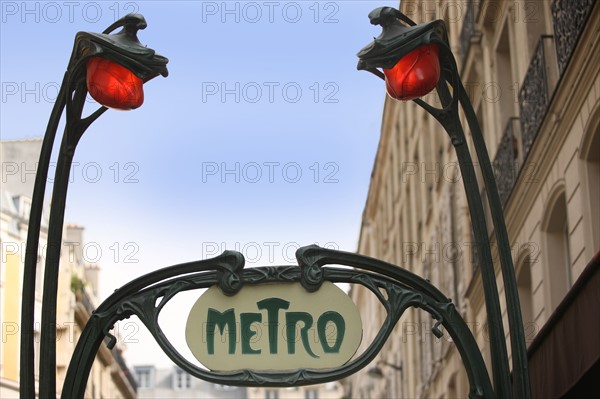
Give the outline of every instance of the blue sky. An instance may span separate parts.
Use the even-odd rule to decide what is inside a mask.
[[[369,23],[367,14],[377,6],[397,6],[397,2],[374,1],[172,2],[3,2],[0,40],[2,95],[0,132],[3,140],[42,136],[72,48],[74,36],[79,31],[101,32],[117,18],[131,11],[144,14],[149,28],[138,33],[141,42],[169,58],[169,78],[158,77],[145,85],[145,104],[134,112],[108,111],[89,128],[77,149],[65,220],[85,226],[86,258],[102,266],[101,293],[103,297],[136,276],[172,264],[215,256],[225,248],[242,250],[250,265],[291,264],[296,247],[315,243],[350,251],[356,250],[361,218],[378,141],[385,88],[381,81],[370,74],[356,70],[356,52],[381,32]],[[128,344],[130,363],[164,362],[140,345]],[[180,315],[168,324],[186,323]],[[88,112],[95,109],[94,101],[89,101]]]

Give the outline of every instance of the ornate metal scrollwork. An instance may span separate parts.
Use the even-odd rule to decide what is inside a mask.
[[[161,348],[178,366],[195,377],[220,384],[254,386],[285,386],[315,384],[340,379],[352,374],[369,364],[379,352],[390,335],[396,323],[407,308],[416,307],[427,311],[437,321],[432,330],[437,337],[442,335],[441,324],[453,339],[464,362],[471,387],[470,398],[493,397],[491,384],[480,352],[470,331],[450,300],[427,281],[401,268],[378,260],[355,254],[310,246],[301,248],[297,252],[297,258],[300,266],[284,266],[243,269],[243,256],[236,252],[228,251],[216,258],[169,267],[138,278],[117,291],[101,304],[83,331],[70,364],[64,386],[63,397],[82,397],[95,354],[109,330],[116,321],[135,315],[143,322]],[[223,290],[236,289],[244,285],[278,282],[302,282],[308,292],[325,281],[361,284],[374,294],[386,310],[387,315],[379,332],[367,349],[339,368],[322,370],[304,369],[288,371],[266,372],[246,369],[227,372],[205,370],[185,359],[169,341],[158,323],[159,314],[170,299],[180,292],[211,287],[217,285]],[[337,265],[354,266],[353,270],[325,265]]]
[[[466,12],[464,18],[459,41],[460,45],[459,50],[460,58],[463,63],[470,47],[472,38],[476,36],[480,36],[480,32],[476,30],[475,22],[476,16],[475,9],[475,5],[473,1],[469,1],[466,5]]]
[[[519,100],[524,159],[526,158],[536,137],[540,127],[545,117],[549,101],[548,85],[546,71],[544,48],[544,37],[541,37],[539,41],[529,66],[519,93]]]
[[[501,202],[505,206],[507,200],[514,186],[518,172],[516,163],[517,157],[515,129],[520,118],[510,118],[507,123],[499,146],[494,160],[494,164],[496,172],[496,180]]]
[[[587,20],[595,3],[597,3],[593,0],[555,0],[551,5],[552,12],[559,72],[562,75],[576,46],[580,35],[586,25]]]

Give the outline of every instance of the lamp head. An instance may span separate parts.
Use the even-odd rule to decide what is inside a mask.
[[[145,19],[141,14],[128,14],[114,23],[102,33],[80,32],[75,37],[75,48],[68,67],[76,70],[85,64],[87,88],[92,97],[105,106],[118,109],[133,109],[139,107],[143,101],[143,84],[159,75],[168,76],[167,64],[169,59],[158,54],[152,49],[141,44],[137,36],[138,31],[147,27]],[[114,34],[110,32],[122,26],[120,31]]]
[[[382,26],[382,33],[369,44],[359,51],[357,55],[360,58],[356,69],[374,71],[382,67],[385,76],[388,93],[393,97],[400,100],[409,100],[423,96],[436,87],[440,77],[439,46],[447,47],[448,43],[447,33],[444,21],[438,20],[421,24],[416,24],[397,9],[390,7],[379,7],[369,14],[370,24]]]

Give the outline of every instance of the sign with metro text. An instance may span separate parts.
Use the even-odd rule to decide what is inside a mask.
[[[206,367],[214,371],[254,370],[263,371],[277,371],[307,369],[326,369],[338,367],[349,361],[356,352],[362,339],[362,323],[358,310],[353,302],[341,289],[329,282],[325,282],[316,292],[309,293],[298,283],[282,283],[245,286],[235,296],[227,296],[216,286],[209,288],[193,305],[186,324],[186,341],[193,355]]]

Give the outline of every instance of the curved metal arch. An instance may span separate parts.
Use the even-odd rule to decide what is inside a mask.
[[[380,351],[404,311],[411,306],[423,309],[432,315],[437,321],[432,330],[437,337],[443,336],[438,326],[443,325],[456,344],[465,366],[470,384],[470,398],[495,397],[480,352],[470,331],[450,300],[427,281],[399,267],[368,257],[350,253],[310,246],[300,248],[296,254],[300,266],[280,266],[243,269],[244,261],[243,256],[237,252],[227,251],[216,258],[168,267],[138,278],[117,291],[101,304],[91,317],[78,342],[66,376],[62,398],[82,397],[95,355],[105,337],[109,338],[108,346],[112,347],[117,340],[108,332],[115,322],[136,315],[144,323],[159,345],[172,361],[191,375],[213,383],[250,386],[281,386],[304,385],[338,380],[354,373],[368,365]],[[314,291],[325,281],[361,284],[375,295],[386,310],[387,315],[378,334],[366,350],[354,359],[339,368],[323,370],[303,369],[285,372],[262,372],[250,370],[242,370],[230,372],[215,372],[202,369],[185,359],[171,344],[163,332],[158,322],[159,314],[170,299],[180,292],[218,285],[225,293],[234,294],[244,285],[253,285],[271,282],[299,282],[309,291]],[[357,269],[344,269],[324,266],[334,264],[352,266]],[[387,296],[382,294],[381,289],[385,290]]]

